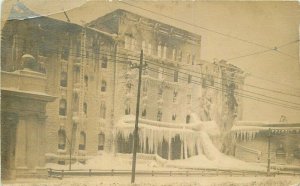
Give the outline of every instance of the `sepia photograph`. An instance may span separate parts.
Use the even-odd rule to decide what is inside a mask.
[[[299,58],[300,20],[300,1],[241,1],[167,0],[163,1],[113,0],[1,0],[1,186],[128,186],[132,185],[155,186],[300,186],[300,62]]]

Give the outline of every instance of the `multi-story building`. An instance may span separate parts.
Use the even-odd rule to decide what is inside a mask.
[[[13,20],[7,21],[3,29],[1,65],[1,70],[10,72],[21,68],[20,60],[23,55],[30,54],[41,64],[41,69],[46,73],[47,79],[46,93],[58,97],[55,101],[47,105],[46,112],[47,116],[45,132],[47,141],[45,156],[48,162],[56,162],[63,164],[77,160],[83,162],[90,156],[96,155],[104,151],[116,153],[131,153],[132,136],[136,106],[137,88],[137,69],[131,68],[131,64],[138,64],[140,59],[140,51],[143,50],[143,62],[148,65],[143,69],[140,114],[139,152],[148,153],[155,153],[167,159],[174,159],[183,158],[201,153],[201,143],[199,130],[206,130],[216,141],[218,127],[223,131],[229,129],[234,118],[241,118],[242,108],[241,98],[234,89],[241,89],[243,84],[243,71],[223,61],[211,63],[201,60],[201,36],[124,10],[116,10],[84,26],[43,17],[21,20]]]

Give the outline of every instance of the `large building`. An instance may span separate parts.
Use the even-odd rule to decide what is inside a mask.
[[[212,63],[201,60],[201,36],[176,27],[123,10],[116,10],[83,26],[75,24],[44,17],[20,20],[16,19],[7,21],[2,31],[1,64],[1,70],[10,73],[23,68],[21,61],[23,55],[31,55],[40,65],[47,78],[45,93],[57,97],[54,102],[47,104],[45,112],[47,116],[45,120],[45,137],[47,141],[42,157],[48,162],[63,164],[76,161],[84,162],[88,157],[100,154],[104,151],[114,154],[119,153],[131,153],[137,92],[137,69],[132,68],[132,64],[139,64],[141,50],[143,50],[143,61],[148,65],[143,69],[141,101],[140,108],[139,153],[157,154],[166,159],[174,159],[185,158],[202,152],[199,130],[206,130],[217,145],[220,143],[218,129],[222,132],[228,131],[231,127],[234,119],[242,117],[242,100],[236,89],[243,89],[244,75],[241,70],[223,61],[217,61]],[[2,79],[2,84],[9,79]],[[25,160],[24,167],[29,166]],[[10,169],[18,169],[16,166]]]

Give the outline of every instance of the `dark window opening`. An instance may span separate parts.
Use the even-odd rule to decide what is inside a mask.
[[[64,130],[60,129],[58,132],[58,141],[59,139],[58,144],[58,149],[64,150],[66,145],[66,135]]]
[[[108,60],[107,57],[102,57],[101,68],[107,68],[107,64]]]
[[[145,107],[142,112],[142,117],[146,117],[147,112]]]
[[[84,77],[84,82],[86,89],[88,86],[88,76],[86,74]]]
[[[175,112],[172,116],[172,121],[175,121],[176,120],[176,116]]]
[[[105,92],[106,90],[106,86],[107,84],[105,80],[102,80],[101,87],[101,92]]]
[[[87,114],[87,103],[84,102],[83,107],[83,111],[86,116]]]
[[[60,86],[65,87],[67,87],[67,72],[61,72],[61,75]]]
[[[66,116],[67,107],[67,103],[65,99],[61,99],[59,105],[59,115],[64,116]]]
[[[100,117],[104,119],[105,119],[106,115],[106,107],[105,102],[101,102],[100,109]]]
[[[190,116],[189,113],[186,117],[186,123],[190,123]]]
[[[105,134],[101,132],[98,134],[98,150],[104,150],[105,136]]]
[[[80,134],[80,137],[79,150],[85,150],[86,146],[86,136],[85,132],[82,131]]]
[[[126,107],[125,111],[125,115],[130,115],[130,107],[129,103]]]
[[[161,121],[162,119],[162,112],[160,111],[158,111],[157,116],[157,121]]]
[[[68,60],[69,56],[69,48],[65,47],[62,48],[61,58],[64,60]]]

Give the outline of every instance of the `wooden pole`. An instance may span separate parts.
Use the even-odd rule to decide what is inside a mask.
[[[137,66],[139,70],[138,83],[137,104],[136,102],[136,113],[135,126],[133,138],[133,153],[132,168],[131,183],[133,183],[135,182],[135,178],[136,162],[136,157],[137,149],[138,143],[137,145],[138,139],[138,131],[139,113],[140,98],[141,80],[143,64],[143,50],[141,50],[140,59],[140,64],[141,65]]]

